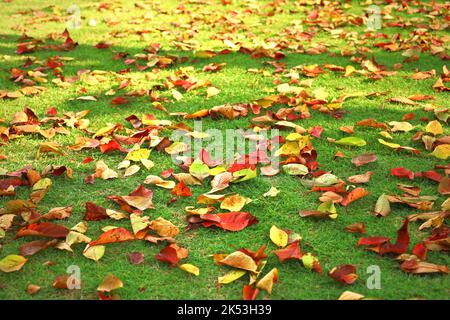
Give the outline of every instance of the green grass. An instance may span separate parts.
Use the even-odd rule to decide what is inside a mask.
[[[201,271],[199,278],[155,260],[154,256],[165,244],[153,245],[139,241],[107,245],[105,256],[97,263],[82,257],[83,245],[74,246],[74,254],[51,248],[32,256],[22,270],[12,273],[0,273],[0,299],[96,299],[96,288],[110,271],[124,282],[124,287],[117,292],[122,299],[240,299],[244,278],[228,285],[217,286],[217,278],[226,272],[228,268],[215,266],[210,255],[243,247],[254,250],[266,243],[269,256],[265,271],[277,266],[280,274],[271,297],[263,293],[258,297],[272,299],[335,299],[346,289],[379,299],[449,299],[450,280],[442,275],[414,275],[403,273],[394,259],[383,257],[356,247],[358,236],[344,231],[344,227],[355,222],[365,222],[368,235],[386,235],[394,238],[403,218],[417,210],[395,204],[389,217],[376,218],[372,212],[376,199],[383,193],[399,193],[395,185],[403,181],[389,175],[391,167],[405,167],[415,172],[430,170],[436,165],[447,163],[430,156],[421,143],[410,141],[415,132],[393,134],[395,142],[421,149],[420,155],[394,151],[378,143],[378,129],[355,127],[355,135],[367,140],[367,146],[360,148],[341,147],[328,142],[325,137],[340,138],[346,136],[338,128],[371,117],[383,122],[400,121],[405,113],[414,112],[416,117],[410,122],[422,131],[427,123],[419,121],[421,117],[433,118],[432,113],[423,111],[424,102],[414,106],[389,103],[387,98],[417,94],[433,95],[436,106],[449,107],[449,93],[435,93],[432,87],[437,78],[415,81],[410,77],[417,69],[423,71],[435,69],[439,75],[446,61],[423,52],[419,61],[405,64],[397,75],[374,81],[358,74],[344,79],[339,73],[327,72],[314,79],[311,90],[322,88],[332,97],[358,92],[387,92],[387,96],[351,98],[345,101],[343,109],[348,112],[340,121],[313,110],[311,118],[295,122],[306,128],[320,125],[326,129],[321,138],[312,140],[318,154],[319,169],[331,171],[341,179],[370,170],[376,172],[367,187],[368,196],[350,205],[346,211],[340,206],[337,220],[319,220],[298,217],[298,210],[315,209],[319,203],[317,194],[311,193],[294,177],[281,174],[271,178],[261,177],[231,186],[226,192],[235,192],[253,199],[245,208],[258,218],[259,223],[236,233],[204,228],[179,234],[176,238],[178,244],[189,249],[188,263],[198,266]],[[80,44],[73,52],[38,51],[31,54],[41,60],[57,55],[74,58],[64,63],[63,71],[66,76],[73,76],[81,69],[116,71],[127,68],[121,60],[114,61],[111,49],[99,50],[93,46],[103,40],[114,42],[112,50],[129,52],[130,56],[139,53],[151,43],[161,43],[163,53],[189,57],[188,61],[160,71],[156,81],[161,84],[169,74],[180,67],[194,66],[193,76],[208,80],[222,92],[207,100],[204,87],[185,94],[180,102],[163,103],[170,112],[191,112],[227,103],[249,102],[275,92],[273,78],[247,72],[251,68],[274,70],[266,58],[256,60],[238,52],[206,59],[195,58],[192,51],[180,51],[170,43],[188,30],[172,23],[188,23],[192,17],[176,10],[176,1],[162,1],[160,6],[168,11],[145,10],[134,8],[134,1],[113,2],[122,10],[99,12],[94,1],[77,1],[83,20],[83,28],[70,31],[70,36]],[[102,154],[98,151],[69,152],[66,157],[45,153],[40,160],[35,160],[36,151],[44,138],[33,133],[1,146],[0,153],[9,156],[0,166],[8,170],[16,170],[29,163],[39,170],[50,164],[70,166],[74,171],[74,178],[53,177],[53,186],[39,205],[39,212],[45,212],[53,207],[72,205],[75,213],[63,224],[70,227],[82,220],[85,202],[91,201],[108,208],[118,208],[105,196],[129,194],[148,174],[158,175],[161,171],[170,168],[178,170],[168,155],[152,152],[151,158],[157,165],[149,172],[143,170],[131,177],[106,181],[98,179],[93,185],[84,185],[84,177],[93,172],[94,162],[83,166],[80,161],[87,156],[103,160],[113,169],[123,158],[122,154]],[[128,115],[151,113],[159,119],[178,120],[152,107],[148,97],[134,98],[127,106],[110,106],[111,96],[105,96],[105,92],[112,88],[121,96],[123,90],[117,90],[119,83],[114,76],[108,76],[109,82],[91,87],[79,82],[64,90],[50,82],[42,85],[48,89],[36,96],[0,101],[0,117],[10,121],[14,113],[28,105],[41,119],[48,108],[55,106],[59,113],[89,109],[90,130],[94,131],[109,123],[120,123],[131,129],[125,119]],[[17,90],[19,86],[9,81],[9,69],[23,64],[27,55],[19,56],[14,53],[22,31],[35,38],[45,38],[47,34],[65,30],[65,10],[74,1],[59,1],[52,7],[52,1],[30,0],[0,4],[0,90]],[[229,32],[226,25],[217,18],[221,13],[236,10],[245,22],[237,33],[243,45],[251,46],[251,32],[261,41],[275,37],[294,20],[302,20],[311,7],[297,7],[297,12],[290,14],[285,10],[269,18],[263,15],[244,13],[245,4],[231,6],[186,4],[186,8],[197,15],[195,25],[199,31],[194,37],[202,49],[224,49],[222,41],[212,40],[211,36]],[[307,270],[297,262],[280,263],[272,252],[277,248],[269,240],[269,230],[272,225],[296,231],[317,255],[325,272],[322,276]],[[312,43],[324,42],[330,45],[330,54],[312,55],[286,52],[286,70],[297,65],[326,64],[361,66],[338,54],[346,41],[333,39],[328,32],[319,29]],[[209,190],[209,184],[191,189],[195,196],[166,205],[171,196],[166,189],[154,188],[155,209],[146,211],[151,218],[164,217],[183,229],[186,224],[184,206],[194,205],[198,195]],[[81,268],[82,290],[57,290],[52,287],[54,277],[64,273],[69,265],[77,265]],[[325,274],[334,267],[346,263],[357,265],[360,281],[348,287],[334,281]],[[0,258],[17,253],[19,247],[30,239],[14,239],[16,226],[1,240]],[[232,121],[204,119],[202,127],[228,129],[249,127],[250,116]],[[376,61],[392,70],[394,64],[403,62],[402,51],[392,53],[372,48]],[[380,265],[382,290],[370,290],[365,286],[366,268],[371,265]],[[423,195],[440,195],[434,206],[437,211],[445,198],[436,192],[436,183],[416,178],[412,184],[420,186]],[[87,235],[95,239],[105,225],[130,227],[128,220],[90,222]],[[379,161],[360,168],[354,167],[350,162],[351,157],[368,152],[376,153]],[[151,87],[142,73],[133,68],[129,75],[139,83],[130,89]],[[129,265],[127,254],[135,251],[143,252],[147,258],[143,265]],[[218,73],[203,73],[201,67],[212,62],[227,62],[226,66]],[[72,129],[70,136],[56,135],[53,140],[67,146],[74,143],[75,136],[84,134]],[[444,252],[429,252],[429,262],[448,265],[450,260]],[[418,232],[418,223],[411,223],[410,230],[413,245],[430,234],[426,231]],[[380,30],[390,36],[398,32],[405,37],[415,28],[384,28]],[[41,291],[31,298],[26,292],[26,286],[31,283],[41,286]],[[275,199],[262,196],[273,185],[281,191]],[[95,102],[71,100],[81,95],[94,95],[99,99]],[[30,12],[18,16],[18,10],[42,10],[45,14],[37,18]],[[429,19],[424,16],[393,12],[394,17]],[[365,28],[345,24],[344,29],[362,34]],[[112,31],[127,31],[127,37],[113,38],[108,34]],[[26,188],[19,188],[17,199],[24,199],[30,194]],[[352,8],[345,11],[360,14],[363,7],[354,2]],[[102,21],[106,18],[118,19],[119,24],[109,27]],[[264,1],[252,2],[264,12],[270,12]],[[49,21],[45,18],[59,12],[62,21]],[[131,30],[149,30],[145,40]],[[343,151],[347,158],[332,160],[336,151]],[[94,27],[87,26],[87,20],[96,17],[98,25]],[[150,12],[150,18],[139,24],[146,12]],[[56,265],[48,267],[42,264],[52,260]],[[159,26],[168,29],[167,33],[158,32]],[[446,31],[435,31],[435,36],[442,36]],[[0,201],[1,206],[10,198],[2,197]],[[267,19],[274,21],[272,25],[266,26]],[[292,3],[281,8],[295,8]],[[80,88],[86,88],[87,93],[79,93]],[[193,120],[185,120],[191,127]],[[212,21],[209,26],[203,20]]]

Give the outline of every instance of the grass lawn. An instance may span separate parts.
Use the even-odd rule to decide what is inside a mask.
[[[168,244],[136,241],[106,245],[105,255],[97,263],[83,256],[84,244],[72,245],[73,253],[50,248],[31,256],[21,270],[9,273],[0,272],[0,299],[97,299],[97,287],[109,272],[123,281],[123,287],[115,291],[122,299],[241,299],[243,286],[249,281],[247,276],[225,285],[218,285],[217,278],[231,269],[214,264],[212,255],[221,252],[230,253],[240,248],[255,250],[266,243],[267,262],[263,274],[277,267],[279,276],[271,295],[261,291],[257,299],[337,299],[343,291],[350,290],[375,299],[449,299],[450,280],[445,274],[410,274],[402,271],[393,254],[383,256],[356,246],[360,235],[344,231],[345,226],[359,222],[366,224],[367,236],[388,236],[394,240],[405,216],[421,211],[402,204],[391,204],[392,213],[385,217],[376,217],[372,211],[380,194],[402,194],[396,184],[403,183],[420,187],[421,195],[437,197],[431,211],[439,211],[447,196],[437,192],[437,183],[424,178],[405,180],[390,175],[390,168],[404,167],[414,172],[433,171],[436,165],[447,165],[449,161],[431,156],[421,140],[413,141],[412,137],[436,117],[430,108],[450,107],[448,91],[436,91],[433,87],[448,61],[443,54],[416,51],[419,59],[404,63],[411,48],[421,43],[425,48],[431,37],[445,40],[443,45],[435,44],[448,54],[448,28],[428,28],[425,35],[411,36],[421,26],[444,26],[444,15],[403,11],[394,8],[379,31],[387,37],[364,39],[366,25],[349,23],[349,16],[361,17],[366,7],[357,0],[341,6],[342,12],[312,3],[321,1],[233,1],[227,6],[218,0],[196,1],[113,1],[103,8],[98,1],[13,0],[0,2],[0,91],[17,91],[24,85],[10,80],[10,69],[15,68],[30,70],[54,56],[64,57],[62,71],[67,78],[74,77],[81,70],[105,70],[106,81],[91,85],[78,79],[66,87],[57,86],[52,70],[43,70],[48,81],[34,84],[45,88],[40,94],[0,99],[0,127],[9,127],[14,114],[29,106],[41,120],[49,108],[55,107],[60,115],[89,109],[89,133],[72,127],[67,134],[57,134],[48,140],[61,143],[67,155],[44,153],[36,160],[38,146],[47,140],[40,133],[26,134],[6,142],[0,147],[0,154],[7,157],[0,165],[5,172],[17,170],[29,164],[40,171],[49,165],[64,165],[73,169],[73,178],[51,176],[53,185],[38,206],[37,213],[45,213],[54,207],[73,206],[73,213],[68,219],[51,221],[71,228],[83,219],[86,201],[111,209],[120,208],[106,196],[129,194],[150,174],[159,176],[163,170],[181,171],[165,152],[152,151],[150,158],[156,165],[150,170],[143,168],[135,175],[85,184],[85,177],[94,172],[95,161],[102,160],[114,171],[127,154],[121,152],[103,153],[98,149],[68,150],[78,136],[92,137],[93,133],[110,123],[123,125],[127,130],[134,130],[125,118],[133,114],[139,117],[150,113],[160,120],[181,121],[193,128],[194,120],[168,114],[178,112],[192,113],[224,104],[248,103],[277,93],[278,84],[289,82],[289,72],[299,72],[299,81],[311,79],[311,87],[302,86],[311,96],[324,97],[328,102],[345,94],[362,93],[342,102],[342,118],[308,107],[312,117],[291,121],[307,129],[320,125],[324,130],[320,138],[310,138],[317,153],[318,169],[331,172],[342,180],[370,170],[374,173],[369,183],[362,185],[370,194],[345,207],[336,204],[338,216],[335,220],[299,216],[299,210],[317,209],[320,194],[302,185],[299,177],[282,172],[272,177],[261,176],[235,184],[219,193],[236,193],[254,200],[243,208],[260,221],[238,232],[203,227],[186,232],[186,206],[200,207],[196,197],[212,189],[207,179],[201,186],[189,186],[193,194],[166,205],[173,196],[167,189],[145,185],[154,191],[154,208],[143,212],[152,219],[162,216],[181,229],[175,239],[178,246],[189,249],[189,256],[181,262],[196,265],[201,270],[198,277],[155,259],[155,255]],[[302,236],[302,250],[315,253],[324,271],[322,275],[307,269],[297,259],[280,263],[273,251],[279,248],[268,238],[271,225],[294,231]],[[48,34],[63,32],[66,27],[67,9],[73,3],[81,9],[81,28],[69,29],[70,37],[79,44],[73,51],[44,49],[18,55],[16,51],[22,33],[49,43]],[[160,56],[187,57],[154,73],[155,66],[140,71],[134,63],[127,65],[124,59],[113,59],[117,52],[126,52],[132,59],[153,43],[161,44]],[[189,76],[208,81],[221,92],[207,99],[206,86],[186,92],[177,87],[183,98],[178,102],[164,86],[168,76],[185,67]],[[355,126],[358,121],[371,118],[384,123],[399,121],[411,111],[416,117],[407,121],[415,127],[409,132],[391,132],[392,141],[380,135],[381,129]],[[379,64],[396,73],[376,80],[361,71],[344,78],[344,73],[325,69],[325,64],[362,69],[361,61],[373,59]],[[1,241],[0,259],[19,252],[19,247],[35,238],[14,238],[23,221],[18,217]],[[285,41],[284,58],[277,60],[267,57],[254,58],[237,50],[239,46],[253,48],[270,43],[279,44]],[[52,286],[55,276],[65,274],[69,265],[78,265],[81,271],[82,290],[56,289]],[[129,97],[129,104],[111,105],[113,98],[138,89],[148,90],[161,85],[160,95],[167,112],[156,108],[149,95]],[[235,129],[248,128],[254,115],[232,119],[202,118],[203,128]],[[326,274],[333,268],[345,264],[355,265],[360,279],[350,286],[335,281]],[[107,225],[131,229],[129,219],[115,220],[88,221],[87,237],[96,239]],[[354,135],[368,142],[364,147],[342,146],[327,140],[350,136],[339,129],[343,126],[354,126]],[[381,271],[381,289],[370,290],[366,285],[367,266],[378,265]],[[409,228],[411,242],[408,250],[431,234],[431,229],[417,230],[421,222],[411,222]],[[353,166],[350,158],[364,153],[375,153],[379,160],[361,167]],[[446,252],[428,250],[427,261],[439,265],[449,265],[450,259]],[[408,97],[421,94],[433,96],[433,100],[418,101],[413,105],[388,101],[393,97]],[[0,208],[13,199],[28,199],[31,188],[19,187],[15,196],[0,196]],[[378,142],[379,138],[420,150],[420,154],[394,150]],[[316,77],[306,77],[301,67],[316,64],[325,71]],[[145,254],[145,262],[138,265],[129,264],[128,255],[131,251]],[[232,53],[200,58],[197,53],[207,49],[216,52],[229,48]],[[403,47],[393,51],[373,45],[392,40]],[[206,72],[201,69],[211,63],[227,63],[218,72]],[[436,71],[429,79],[412,80],[416,71]],[[306,24],[305,20],[329,21],[329,12],[334,12],[334,27],[319,23]],[[121,88],[118,71],[128,69],[122,76],[131,79],[131,86]],[[281,191],[275,198],[262,196],[273,186]],[[40,291],[34,295],[27,294],[28,284],[40,285]],[[288,106],[275,103],[271,108],[261,110],[260,115]],[[95,47],[101,41],[113,43],[111,47],[102,50]],[[37,59],[28,69],[22,67],[28,56]],[[184,48],[173,41],[193,43],[194,48]],[[449,134],[447,123],[440,121],[444,131],[439,138]],[[97,101],[76,100],[82,96],[95,96]],[[238,44],[236,49],[228,47],[222,39]],[[318,47],[326,46],[326,52],[314,54]],[[333,158],[338,150],[344,154],[345,158]],[[284,64],[278,73],[273,62]],[[164,129],[160,136],[170,136],[170,130]],[[81,162],[90,156],[95,160],[87,164]],[[355,52],[347,56],[341,53],[356,48]],[[130,133],[123,129],[117,133],[125,136]],[[96,27],[88,24],[91,19],[96,19]],[[386,25],[400,21],[404,26]],[[281,130],[284,137],[293,131]],[[426,0],[419,6],[428,9]],[[303,29],[306,39],[299,40]],[[116,94],[108,95],[111,88]]]

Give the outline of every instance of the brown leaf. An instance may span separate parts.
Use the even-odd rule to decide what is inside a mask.
[[[16,236],[18,238],[28,236],[48,237],[53,238],[66,238],[67,234],[69,233],[69,229],[61,225],[57,225],[49,222],[45,222],[41,223],[37,223],[31,224],[19,230]]]
[[[367,171],[366,173],[352,176],[346,179],[351,183],[358,184],[364,184],[369,182],[373,173],[372,171]]]
[[[133,252],[128,254],[129,262],[132,264],[136,265],[141,264],[144,262],[145,258],[144,254],[139,252]]]
[[[123,287],[123,282],[118,278],[111,273],[109,273],[104,279],[100,285],[98,286],[97,291],[104,292],[110,292],[112,291]]]
[[[354,165],[358,167],[366,164],[369,163],[377,161],[377,157],[375,154],[371,153],[367,154],[364,154],[354,157],[351,161]]]
[[[90,221],[97,221],[107,219],[109,219],[109,217],[107,213],[106,214],[106,209],[91,202],[86,202],[85,205],[86,209],[85,214],[83,218],[83,220]]]

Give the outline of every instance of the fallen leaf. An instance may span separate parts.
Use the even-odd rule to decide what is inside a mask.
[[[371,153],[367,154],[364,154],[354,157],[351,161],[354,165],[358,167],[369,163],[377,161],[377,157],[375,154]]]
[[[280,247],[285,247],[288,243],[288,235],[284,230],[280,229],[274,225],[273,225],[270,230],[270,239],[271,239],[273,243]]]
[[[92,242],[90,242],[87,248],[98,245],[116,243],[128,241],[136,239],[135,238],[129,231],[123,228],[119,227],[118,227],[105,232],[96,240]]]
[[[27,259],[22,256],[18,255],[11,254],[0,260],[0,270],[3,272],[7,273],[16,271],[20,270],[27,261]]]
[[[37,285],[31,284],[30,283],[27,287],[27,293],[30,295],[34,295],[40,291],[41,287]]]
[[[85,251],[83,251],[83,255],[87,258],[95,261],[99,261],[103,256],[105,252],[105,246],[99,245],[95,246],[87,247]]]
[[[245,270],[234,269],[236,270],[231,270],[221,277],[218,277],[218,283],[221,284],[227,284],[232,282],[240,278],[246,274],[248,272]]]
[[[274,268],[266,274],[262,279],[257,282],[256,287],[262,290],[268,291],[266,292],[271,295],[274,283],[276,283],[278,279],[278,268]]]
[[[177,244],[174,243],[167,246],[160,251],[155,257],[159,261],[168,263],[172,266],[175,266],[178,262],[178,261],[187,257],[188,255],[188,250],[184,248],[179,247]]]
[[[130,263],[136,265],[141,264],[145,261],[145,257],[143,253],[137,252],[132,252],[128,254],[128,258]]]
[[[118,278],[111,273],[109,273],[104,279],[100,285],[98,286],[97,291],[104,292],[110,292],[114,290],[116,290],[123,287],[123,282]]]
[[[180,269],[187,272],[196,275],[194,276],[199,276],[200,272],[200,269],[197,267],[191,264],[183,264],[179,266]]]
[[[364,295],[349,291],[345,291],[339,296],[338,300],[360,300],[364,299]]]
[[[352,284],[358,279],[358,275],[356,273],[356,267],[353,265],[347,264],[345,265],[341,265],[337,267],[335,267],[327,274],[334,280],[348,285]]]
[[[231,267],[249,271],[256,272],[257,268],[257,266],[255,262],[251,257],[244,253],[240,251],[236,251],[228,255],[223,259],[220,262],[221,264],[230,266]]]
[[[392,168],[390,171],[391,175],[401,178],[406,178],[411,180],[414,179],[414,173],[411,171],[407,169],[400,167],[398,168]]]
[[[381,216],[383,217],[388,216],[391,211],[389,199],[385,194],[382,194],[378,199],[375,205],[375,207],[374,211],[377,216]]]
[[[225,198],[222,201],[220,207],[222,209],[228,210],[232,212],[235,211],[240,211],[244,206],[252,201],[252,200],[246,197],[244,197],[238,194],[230,196],[229,196]]]
[[[302,257],[302,255],[299,244],[299,241],[295,241],[291,243],[284,249],[279,249],[273,252],[277,255],[277,256],[280,262],[284,262],[284,261],[289,259],[300,260]]]
[[[360,187],[353,189],[341,202],[340,204],[345,207],[346,206],[355,201],[364,197],[370,193],[363,188]]]
[[[361,138],[357,137],[347,137],[343,138],[334,142],[335,143],[341,145],[350,146],[361,147],[366,145],[367,144],[366,141]]]

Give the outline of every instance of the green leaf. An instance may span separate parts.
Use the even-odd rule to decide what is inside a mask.
[[[205,164],[199,159],[196,159],[191,165],[189,168],[189,173],[193,176],[202,181],[211,174],[209,172],[209,167]]]
[[[341,145],[352,146],[361,147],[366,145],[367,144],[366,141],[361,138],[357,137],[346,137],[339,140],[335,141],[335,143]]]
[[[256,170],[253,170],[249,168],[245,169],[244,169],[234,172],[233,175],[233,179],[232,181],[233,183],[242,182],[256,177]]]

